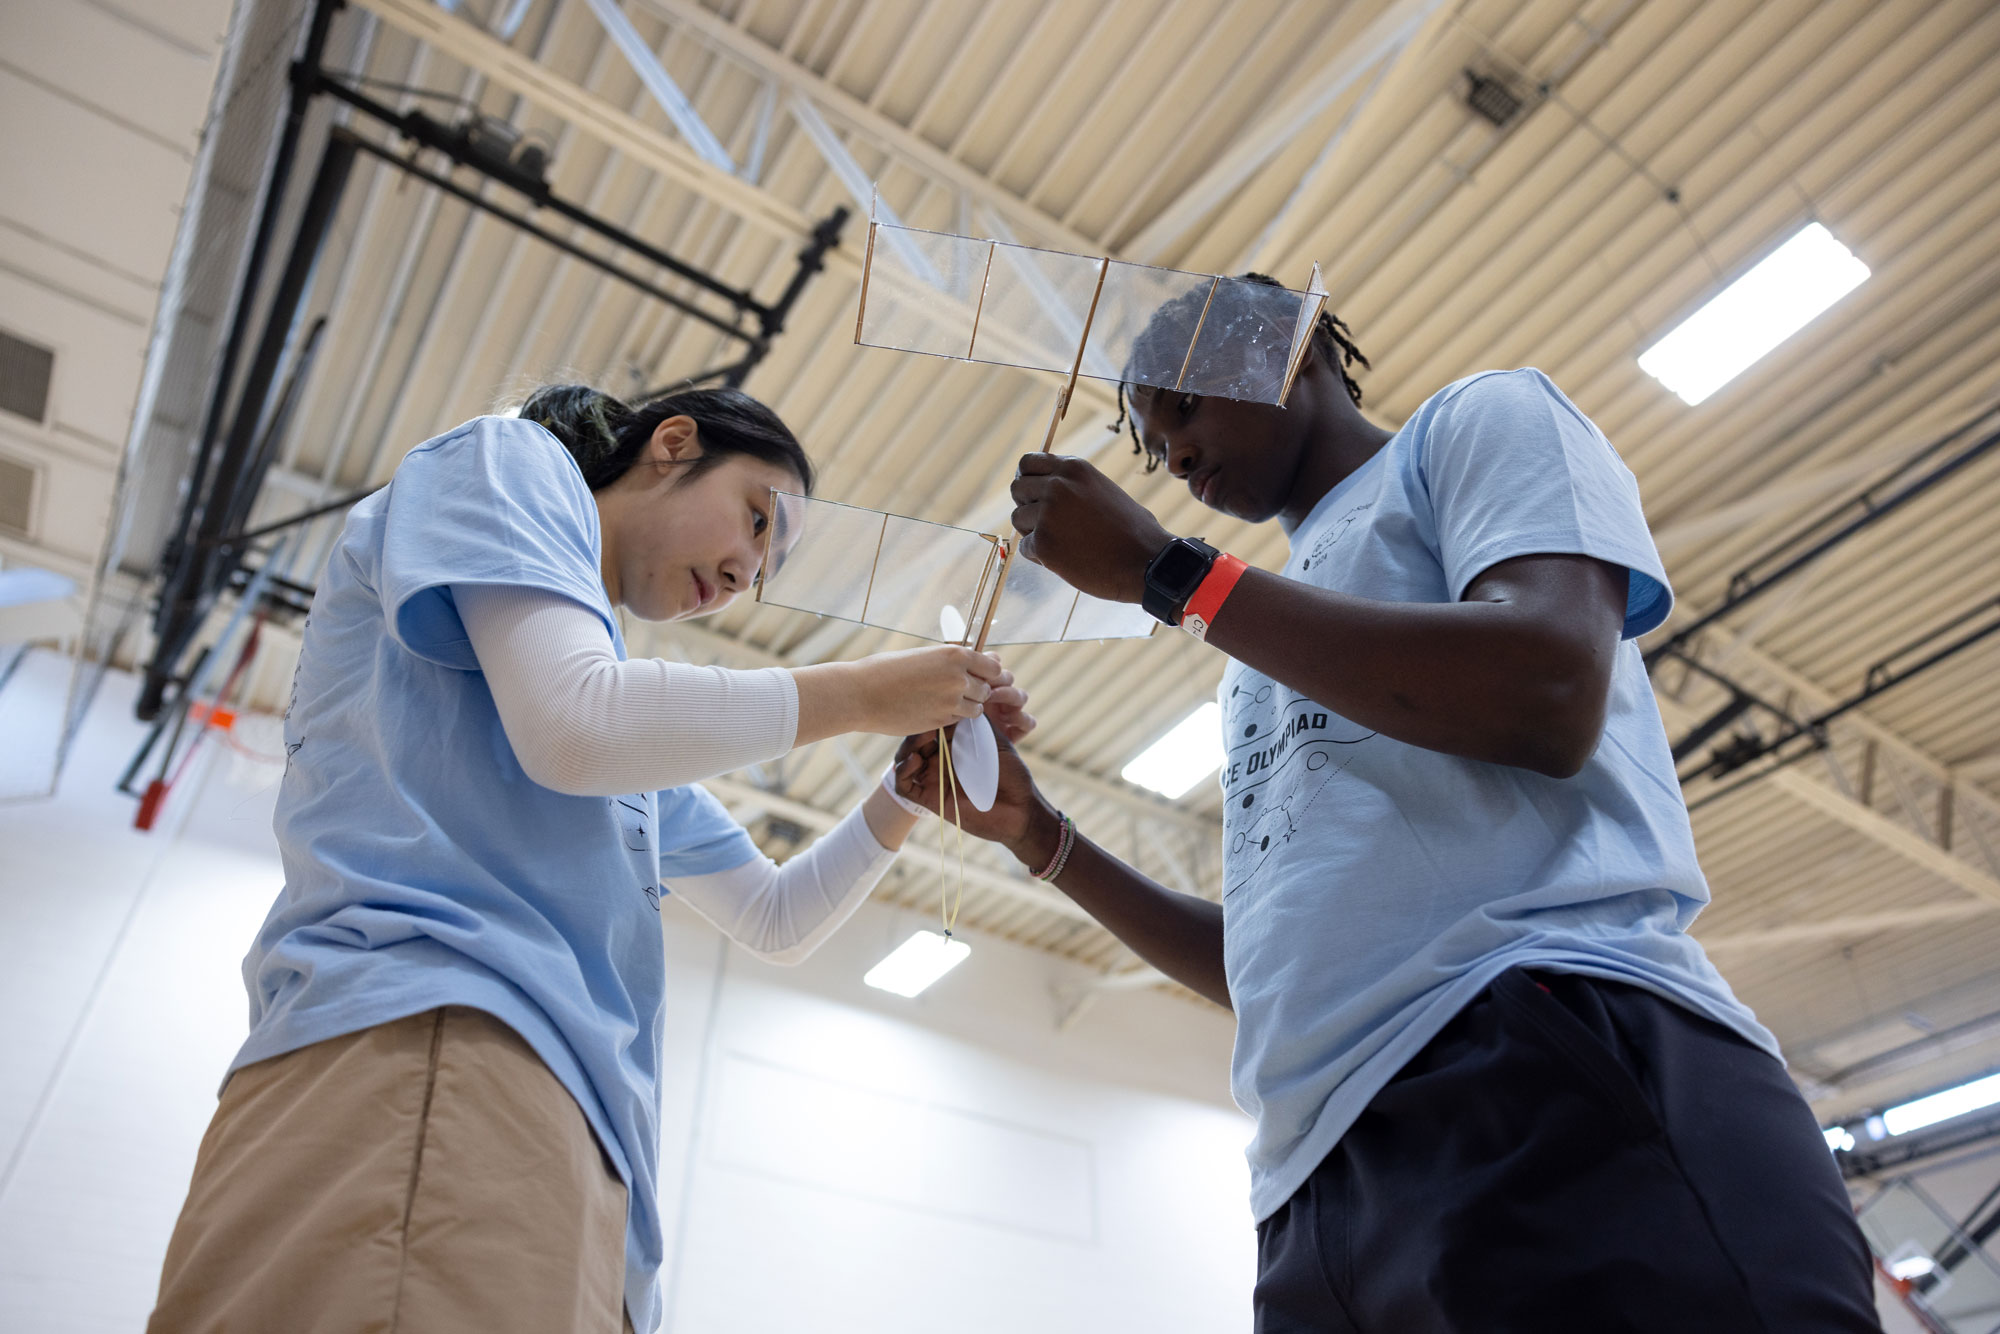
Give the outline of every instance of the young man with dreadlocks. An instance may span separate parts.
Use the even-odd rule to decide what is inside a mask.
[[[1041,797],[1010,747],[994,811],[965,811],[966,829],[1002,842],[1164,973],[1237,1014],[1233,1091],[1257,1122],[1249,1153],[1258,1230],[1257,1331],[1287,1331],[1876,1331],[1867,1252],[1813,1116],[1786,1076],[1773,1041],[1686,932],[1708,897],[1659,714],[1634,639],[1664,620],[1672,598],[1630,473],[1594,425],[1538,370],[1482,373],[1444,387],[1393,433],[1364,418],[1350,365],[1367,366],[1342,323],[1327,316],[1284,407],[1128,386],[1134,443],[1212,509],[1286,529],[1291,559],[1271,574],[1171,532],[1085,460],[1029,454],[1012,489],[1024,553],[1093,595],[1141,604],[1223,652],[1225,867],[1219,903],[1167,890],[1094,845]],[[933,803],[934,768],[922,746],[905,788]]]

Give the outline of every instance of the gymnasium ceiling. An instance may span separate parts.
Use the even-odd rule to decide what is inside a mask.
[[[356,0],[335,21],[327,66],[368,76],[374,96],[447,118],[460,97],[549,144],[556,191],[768,301],[785,283],[810,223],[844,203],[860,215],[748,386],[784,414],[823,466],[822,496],[998,530],[1015,457],[1039,442],[1053,391],[1048,377],[853,346],[866,182],[908,223],[1208,271],[1259,268],[1301,286],[1314,260],[1374,368],[1362,376],[1368,412],[1391,427],[1451,379],[1488,367],[1540,366],[1603,428],[1635,471],[1686,622],[1721,598],[1734,571],[2000,398],[2000,10],[1984,0],[1413,0],[630,0],[623,10],[738,168],[705,162],[675,129],[585,0]],[[1694,824],[1716,902],[1695,927],[1731,982],[1780,1035],[1825,1118],[2000,1066],[2000,636],[1880,696],[1831,727],[1831,749],[1697,807]],[[702,372],[729,354],[715,334],[458,202],[364,159],[344,200],[311,306],[329,316],[323,346],[259,518],[385,480],[409,447],[558,373],[629,392]],[[2000,567],[2000,451],[1961,470],[1697,640],[1700,658],[1765,697],[1811,713],[1858,689],[1868,669],[1925,632],[1992,604]],[[1167,882],[1214,894],[1220,841],[1216,790],[1168,803],[1120,781],[1121,766],[1215,690],[1222,658],[1182,636],[1019,650],[1009,656],[1043,722],[1029,749],[1040,780],[1089,833]],[[1691,409],[1637,369],[1635,354],[1779,241],[1815,218],[1855,251],[1874,275],[1826,315],[1701,406]],[[714,785],[776,854],[834,819],[882,769],[888,740],[828,743]],[[883,633],[746,604],[708,622],[631,629],[634,650],[738,665],[809,662],[892,646]],[[1158,980],[1057,895],[976,852],[964,924],[1099,967],[1111,989]],[[1110,431],[1110,394],[1087,382],[1057,449],[1094,456],[1168,523],[1275,568],[1284,538],[1203,513],[1171,478],[1145,477]],[[304,6],[260,0],[241,14],[218,132],[241,170],[268,141],[274,83]],[[1655,680],[1676,738],[1726,697],[1703,676],[1669,665]],[[932,912],[940,885],[934,842],[903,859],[882,893]],[[1468,69],[1508,86],[1522,105],[1500,126],[1467,107]],[[311,527],[289,566],[309,583],[334,527]],[[515,206],[520,199],[461,170],[460,183]],[[290,672],[279,649],[258,675],[273,690]]]

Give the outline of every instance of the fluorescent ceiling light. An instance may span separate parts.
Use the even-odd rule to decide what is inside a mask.
[[[1892,1278],[1905,1281],[1914,1280],[1930,1274],[1936,1270],[1936,1264],[1931,1257],[1920,1252],[1916,1252],[1889,1261],[1886,1266]]]
[[[1692,406],[1700,403],[1868,278],[1871,270],[1816,221],[1807,225],[1639,356],[1639,366]]]
[[[964,960],[970,953],[967,943],[927,930],[920,930],[882,960],[863,977],[867,985],[906,997],[914,997]]]
[[[1220,729],[1220,707],[1212,701],[1198,708],[1126,765],[1120,773],[1125,780],[1175,800],[1184,795],[1198,783],[1219,768],[1223,757]]]
[[[2000,1103],[2000,1074],[1994,1074],[1887,1109],[1880,1116],[1889,1134],[1896,1135],[1907,1133],[1954,1117]]]
[[[1856,1142],[1851,1132],[1843,1126],[1835,1126],[1823,1130],[1824,1137],[1830,1151],[1851,1151],[1855,1146]]]

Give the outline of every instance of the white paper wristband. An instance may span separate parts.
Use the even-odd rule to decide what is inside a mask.
[[[912,815],[920,818],[935,813],[909,800],[897,791],[895,785],[895,771],[893,764],[885,771],[882,782],[883,789],[899,807]]]

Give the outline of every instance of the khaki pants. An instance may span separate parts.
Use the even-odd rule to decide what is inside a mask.
[[[455,1331],[614,1334],[622,1329],[626,1190],[570,1094],[517,1034],[485,1012],[450,1006],[337,1038],[246,1067],[231,1077],[200,1149],[189,1194],[168,1248],[151,1334],[451,1334]]]

